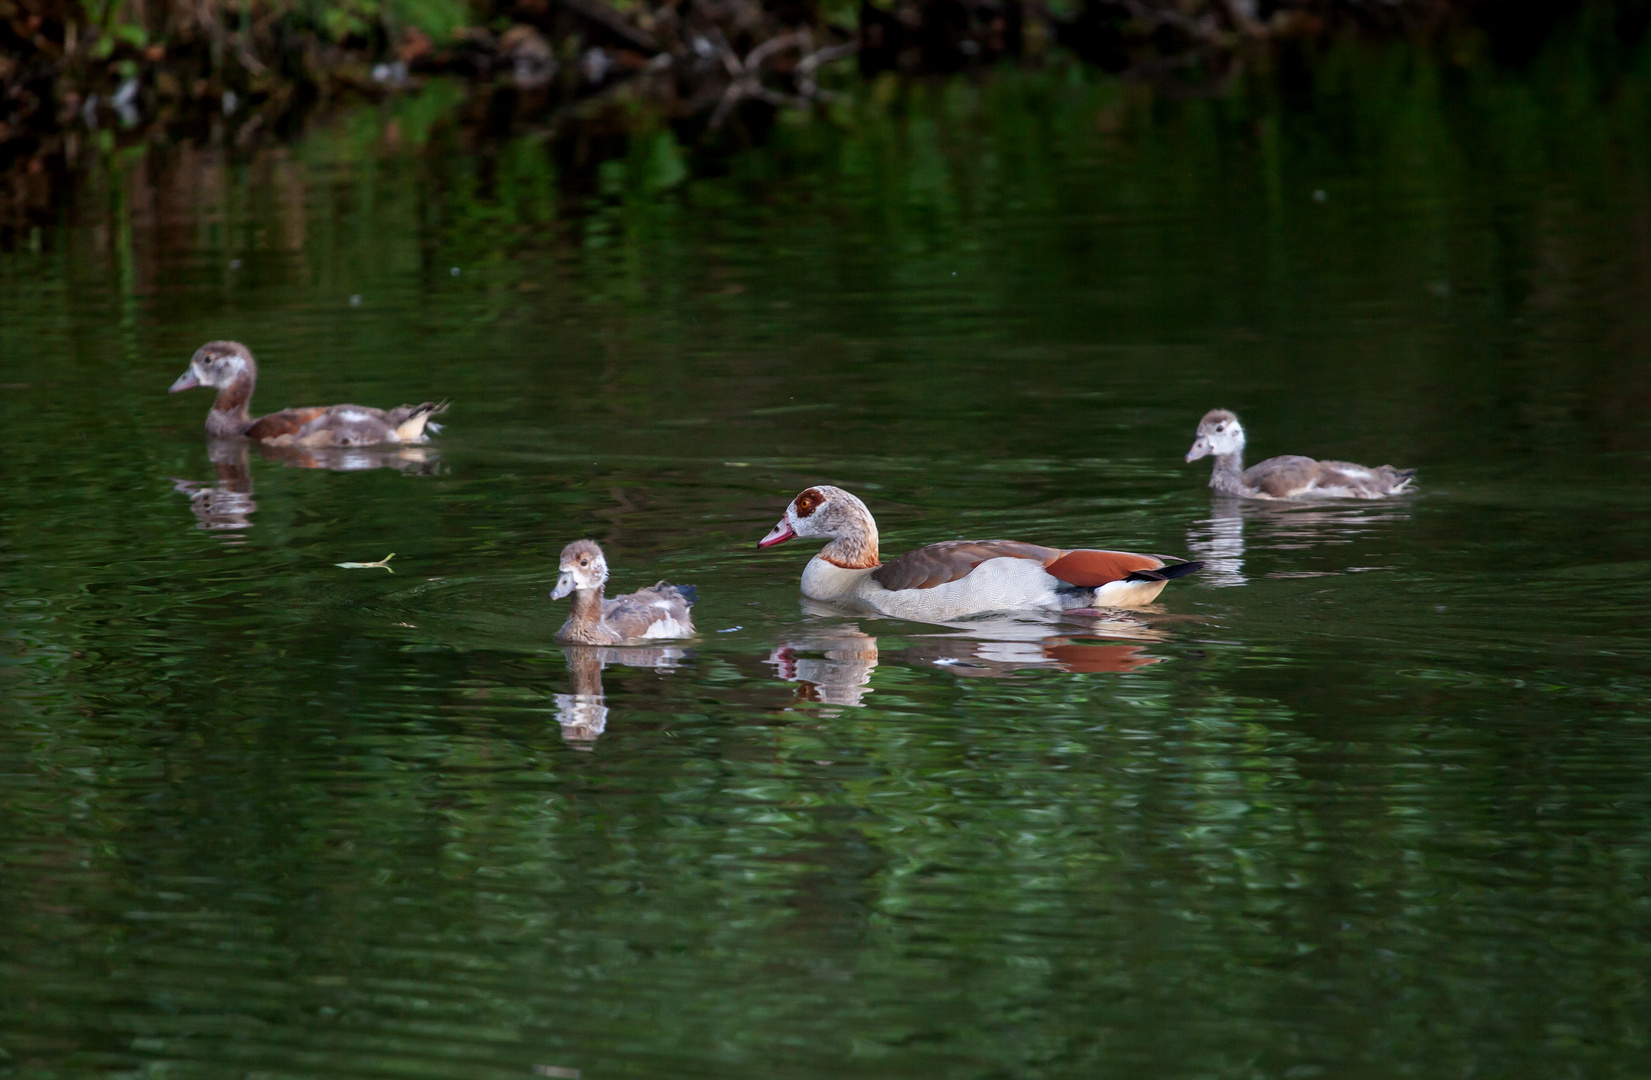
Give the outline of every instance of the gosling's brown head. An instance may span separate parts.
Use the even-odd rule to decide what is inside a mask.
[[[169,392],[174,393],[203,386],[222,389],[242,380],[256,379],[256,363],[250,350],[239,342],[221,340],[206,343],[194,353],[186,370],[169,388]]]
[[[1245,435],[1236,415],[1226,409],[1214,409],[1205,414],[1197,426],[1195,442],[1186,454],[1185,461],[1191,462],[1211,454],[1222,456],[1242,451],[1245,444]]]
[[[603,552],[594,540],[582,539],[568,544],[561,553],[559,564],[559,575],[557,585],[550,595],[551,599],[560,599],[576,591],[591,591],[601,588],[608,580],[608,569]]]

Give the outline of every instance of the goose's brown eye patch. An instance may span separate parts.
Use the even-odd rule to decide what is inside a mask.
[[[799,517],[808,517],[815,511],[824,500],[820,493],[814,489],[808,489],[799,495],[795,501],[796,510]]]

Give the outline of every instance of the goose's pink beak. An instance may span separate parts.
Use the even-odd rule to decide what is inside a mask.
[[[178,378],[170,387],[168,393],[174,393],[195,388],[201,385],[194,372],[191,368]]]
[[[758,548],[765,548],[779,544],[794,538],[798,535],[792,530],[786,520],[782,519],[758,542]]]

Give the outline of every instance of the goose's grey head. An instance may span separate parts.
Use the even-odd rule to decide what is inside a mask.
[[[876,535],[875,525],[869,510],[860,499],[844,489],[829,485],[816,485],[803,491],[791,501],[781,519],[757,544],[762,549],[799,537],[812,537],[830,539]]]

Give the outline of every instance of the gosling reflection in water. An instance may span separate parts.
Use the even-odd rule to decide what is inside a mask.
[[[237,531],[252,528],[251,515],[257,510],[249,459],[254,444],[241,438],[208,438],[207,455],[215,470],[215,480],[209,483],[172,477],[174,490],[189,497],[197,528],[210,531]],[[439,456],[432,447],[421,445],[345,448],[275,447],[257,444],[259,455],[291,467],[344,472],[389,468],[417,475],[432,475],[439,469]]]
[[[685,650],[668,647],[630,647],[568,646],[563,650],[569,672],[570,692],[555,694],[556,713],[563,741],[572,749],[588,751],[605,731],[609,712],[603,688],[602,673],[608,664],[664,671],[674,670],[686,655]]]
[[[433,475],[440,470],[440,452],[432,446],[417,444],[390,444],[356,447],[327,447],[271,446],[258,443],[258,452],[266,459],[280,462],[289,467],[344,472],[351,472],[387,468],[413,475]]]
[[[1303,550],[1329,545],[1348,544],[1390,522],[1409,518],[1411,506],[1393,503],[1359,504],[1260,504],[1228,496],[1212,498],[1210,517],[1195,522],[1188,528],[1187,547],[1193,555],[1207,564],[1202,581],[1211,587],[1233,587],[1247,585],[1249,579],[1244,570],[1248,530],[1250,548],[1261,550]],[[1316,571],[1277,571],[1268,577],[1317,576],[1337,570]],[[1349,572],[1375,567],[1347,567]]]
[[[1166,635],[1143,620],[1122,614],[1094,620],[1082,630],[1057,632],[1052,624],[1005,618],[954,624],[955,634],[902,635],[903,646],[891,650],[879,647],[878,639],[853,622],[824,627],[797,636],[772,650],[767,661],[782,679],[797,685],[795,699],[839,707],[861,707],[874,688],[870,686],[872,673],[883,660],[913,667],[934,666],[964,676],[1005,678],[1034,668],[1080,674],[1125,673],[1163,661],[1146,653],[1146,642],[1165,640]]]
[[[209,484],[172,477],[174,490],[189,497],[191,510],[197,520],[196,528],[211,531],[228,531],[243,530],[251,527],[250,515],[257,510],[248,460],[248,444],[242,440],[215,440],[208,440],[208,455],[216,474],[215,483]]]
[[[1245,550],[1243,500],[1228,496],[1218,496],[1211,500],[1211,517],[1194,522],[1188,529],[1187,546],[1193,557],[1205,561],[1204,585],[1211,587],[1239,587],[1248,583],[1243,571]]]

